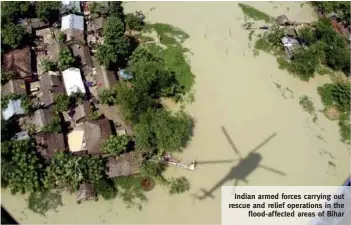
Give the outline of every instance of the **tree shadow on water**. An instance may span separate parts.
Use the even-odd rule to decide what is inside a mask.
[[[286,176],[286,174],[280,171],[260,164],[262,160],[262,155],[256,152],[273,138],[278,134],[274,133],[267,138],[265,140],[252,150],[251,150],[247,156],[243,157],[239,151],[234,144],[228,133],[222,125],[221,129],[236,155],[238,155],[239,159],[233,160],[206,161],[201,162],[200,160],[197,164],[222,163],[237,162],[222,179],[209,190],[201,189],[204,194],[201,196],[195,196],[197,199],[202,200],[208,197],[214,198],[213,192],[222,186],[228,181],[234,180],[234,186],[238,185],[239,181],[244,181],[242,182],[248,183],[247,178],[252,172],[258,168],[261,168],[277,174],[282,176]]]

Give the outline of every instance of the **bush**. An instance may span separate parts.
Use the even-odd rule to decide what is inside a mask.
[[[301,48],[297,49],[294,55],[294,58],[292,62],[292,68],[293,72],[299,76],[301,80],[307,81],[311,78],[314,77],[315,72],[320,62],[320,55],[318,55],[316,51],[312,48],[304,49],[305,48]]]
[[[41,65],[45,71],[45,72],[48,71],[55,71],[57,67],[56,63],[50,60],[46,59],[45,59],[41,61]]]
[[[306,111],[310,114],[313,114],[315,112],[315,108],[312,101],[310,100],[308,96],[305,95],[300,98],[300,102],[299,102],[300,104],[304,109]]]
[[[339,124],[340,130],[340,134],[342,138],[342,141],[346,142],[350,142],[351,132],[351,126],[350,119],[348,114],[344,114],[340,117]]]
[[[162,163],[155,161],[145,161],[141,168],[141,174],[144,176],[154,178],[161,176],[161,175],[165,168],[165,164],[164,166]]]
[[[117,95],[118,93],[115,87],[114,88],[108,89],[103,89],[99,94],[99,99],[102,104],[114,105],[117,104]]]
[[[320,94],[322,101],[324,105],[329,106],[336,105],[336,106],[340,112],[350,112],[351,90],[350,84],[348,83],[344,83],[338,82],[340,83],[332,84],[326,84],[322,87],[318,87],[318,93]]]
[[[176,194],[184,193],[185,192],[189,190],[190,190],[190,184],[188,180],[184,177],[179,177],[181,178],[172,178],[169,185],[170,185],[170,189],[169,192],[171,195]]]
[[[46,212],[50,210],[56,210],[58,207],[63,205],[61,197],[61,195],[55,192],[54,192],[47,190],[46,191],[38,192],[33,192],[29,195],[28,200],[28,208],[32,211],[36,213],[38,213],[44,216]]]
[[[102,179],[95,183],[94,186],[98,194],[100,195],[106,200],[114,199],[117,195],[117,189],[115,186],[113,181],[109,179]]]
[[[102,152],[108,154],[112,154],[116,155],[121,154],[121,153],[126,151],[128,143],[130,142],[129,137],[125,135],[120,135],[122,136],[110,136],[103,144],[102,148]]]
[[[125,15],[125,22],[128,27],[130,27],[128,28],[132,30],[141,31],[142,29],[144,24],[142,20],[137,16],[134,14],[130,13]]]

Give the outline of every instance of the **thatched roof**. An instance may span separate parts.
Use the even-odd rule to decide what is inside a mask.
[[[90,52],[90,50],[88,46],[84,46],[75,44],[76,45],[72,45],[71,47],[74,57],[78,58],[80,61],[81,65],[86,66],[93,67],[93,63],[92,58]]]
[[[76,122],[78,122],[82,119],[87,118],[91,116],[93,112],[91,107],[91,103],[88,101],[83,101],[81,105],[80,103],[74,110],[75,111],[73,117]]]
[[[33,116],[32,121],[36,128],[36,130],[40,130],[45,126],[50,125],[53,120],[53,111],[50,109],[40,109],[36,111],[35,112]]]
[[[28,46],[21,49],[16,49],[8,52],[4,54],[2,63],[3,71],[6,72],[12,72],[16,75],[22,78],[26,78],[27,77],[32,76],[32,59],[31,50],[29,46]]]
[[[84,183],[85,184],[81,184],[77,193],[77,199],[78,201],[83,200],[90,199],[88,198],[96,197],[97,195],[92,184]]]
[[[13,93],[19,94],[23,94],[26,95],[27,93],[27,88],[26,84],[24,80],[20,79],[21,80],[11,80],[9,81],[2,87],[2,91],[3,95],[7,95]]]
[[[85,134],[85,138],[88,151],[89,154],[102,154],[102,145],[108,138],[112,133],[111,127],[110,123],[108,119],[104,118],[99,120],[93,121],[89,121],[85,122],[84,126]]]
[[[40,84],[40,92],[38,96],[39,96],[40,101],[44,103],[47,107],[48,106],[54,103],[54,95],[58,93],[65,93],[64,88],[61,80],[60,77],[53,75],[47,75],[47,74],[41,77],[39,82]]]
[[[43,157],[47,159],[51,159],[57,151],[63,151],[65,150],[65,146],[64,137],[62,133],[39,133],[41,134],[36,134],[35,137],[37,145],[37,149]]]
[[[142,163],[143,159],[142,154],[139,152],[130,152],[121,155],[117,157],[111,157],[113,156],[108,157],[108,161],[107,165],[109,170],[107,174],[110,178],[114,177],[123,176],[128,176],[139,173],[140,171],[140,167]]]

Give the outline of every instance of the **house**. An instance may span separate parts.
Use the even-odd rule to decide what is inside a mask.
[[[10,139],[13,140],[17,140],[15,141],[22,140],[30,139],[30,135],[29,137],[28,131],[22,131],[17,133],[14,135],[15,136]]]
[[[86,93],[85,87],[83,82],[80,70],[77,68],[69,68],[62,72],[63,79],[66,92],[68,96],[72,95],[73,93],[80,92],[84,94]]]
[[[83,13],[82,12],[81,5],[80,6],[80,1],[61,1],[61,7],[60,14],[63,15],[70,13],[79,14]]]
[[[107,70],[105,66],[100,65],[97,61],[93,61],[95,70],[95,76],[98,88],[98,90],[100,90],[113,87],[117,82],[117,79],[113,71]]]
[[[91,105],[92,104],[88,101],[83,101],[82,104],[80,104],[74,109],[74,113],[73,118],[75,122],[75,123],[79,123],[83,122],[92,115],[93,111]]]
[[[10,99],[6,109],[4,109],[3,108],[2,113],[4,120],[7,120],[13,117],[14,116],[20,116],[25,115],[25,110],[22,108],[21,103],[22,100],[20,99]]]
[[[13,72],[15,76],[25,79],[30,82],[32,81],[32,76],[33,72],[32,67],[32,54],[31,50],[29,46],[28,46],[21,49],[16,49],[8,52],[3,55],[2,64],[3,73],[4,72]]]
[[[84,73],[84,74],[91,73],[92,73],[93,67],[94,67],[93,64],[92,58],[91,56],[89,47],[85,45],[84,46],[82,45],[75,44],[71,46],[72,51],[74,56],[81,66],[81,68]]]
[[[61,151],[65,151],[65,142],[64,137],[62,133],[58,133],[46,132],[44,133],[36,134],[35,137],[37,150],[44,158],[48,160],[52,158],[55,154],[56,152]]]
[[[35,125],[36,131],[40,132],[44,127],[51,124],[53,120],[53,111],[50,109],[40,109],[35,111],[33,116],[31,120],[31,123]]]
[[[110,179],[111,178],[122,176],[128,176],[132,175],[137,174],[140,172],[140,168],[143,161],[142,153],[138,152],[130,152],[128,153],[122,154],[117,157],[113,156],[108,157],[108,161],[107,164],[108,170],[107,175]]]
[[[52,105],[54,102],[54,98],[55,94],[61,93],[65,93],[64,88],[61,80],[59,76],[45,74],[45,75],[41,77],[39,81],[40,85],[39,93],[38,96],[41,103],[46,107]]]
[[[102,36],[102,32],[104,23],[104,18],[102,17],[97,17],[99,18],[94,18],[94,19],[88,22],[87,27],[87,34],[90,35],[95,35]]]
[[[66,42],[74,42],[79,44],[85,41],[84,30],[84,17],[79,15],[69,14],[70,15],[63,16],[62,19],[61,27],[61,31],[66,34]]]
[[[104,118],[99,120],[93,121],[89,121],[85,122],[84,127],[84,134],[86,142],[87,149],[89,154],[102,154],[102,146],[104,142],[108,139],[111,134],[112,136],[112,131],[110,123],[108,119]]]
[[[284,47],[284,49],[289,59],[293,59],[292,58],[294,54],[294,50],[300,45],[298,40],[290,37],[284,36],[281,40],[282,43]]]
[[[68,143],[69,151],[73,153],[75,153],[85,151],[87,150],[86,145],[86,143],[84,135],[85,131],[84,130],[84,126],[80,125],[81,126],[75,126],[72,132],[71,132],[67,135],[68,137]]]
[[[14,94],[20,94],[27,95],[28,87],[25,81],[21,79],[17,79],[19,80],[11,80],[7,82],[3,87],[2,85],[2,90],[1,90],[3,95]]]

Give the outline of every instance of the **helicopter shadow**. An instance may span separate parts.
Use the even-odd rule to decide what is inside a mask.
[[[264,169],[271,172],[283,176],[287,175],[283,172],[261,164],[260,163],[262,160],[262,155],[256,152],[261,148],[277,135],[277,133],[274,133],[264,140],[257,146],[253,149],[244,157],[241,154],[230,137],[224,126],[221,127],[221,128],[227,140],[231,146],[238,158],[237,160],[228,160],[206,161],[199,161],[195,164],[201,164],[224,163],[236,162],[226,175],[209,190],[201,189],[204,194],[200,196],[196,195],[192,195],[197,199],[202,200],[208,197],[214,198],[213,193],[216,190],[220,188],[227,182],[232,180],[234,181],[233,186],[237,186],[240,181],[248,184],[247,177],[258,168]]]

